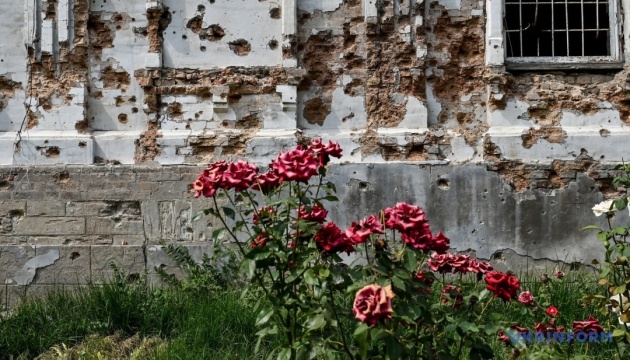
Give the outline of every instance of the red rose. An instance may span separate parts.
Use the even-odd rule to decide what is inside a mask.
[[[242,191],[250,187],[254,182],[255,177],[258,173],[258,167],[255,165],[239,159],[236,163],[232,163],[228,165],[228,168],[223,175],[226,190],[233,188],[237,191]]]
[[[315,238],[316,243],[319,249],[330,253],[334,253],[344,251],[349,254],[349,253],[354,251],[352,241],[338,228],[336,224],[329,222],[323,226],[323,228],[316,233]]]
[[[304,150],[300,145],[297,148],[281,154],[274,160],[273,160],[271,165],[274,172],[284,181],[289,181],[308,182],[311,177],[317,174],[318,164],[311,152]]]
[[[510,328],[517,331],[518,332],[522,334],[524,333],[528,333],[529,331],[529,329],[522,327],[517,324],[513,324],[515,325],[511,325]]]
[[[384,209],[385,225],[388,228],[397,230],[403,233],[408,233],[414,230],[421,231],[425,231],[424,224],[428,223],[424,211],[417,206],[410,205],[406,203],[399,203],[393,208]]]
[[[253,217],[253,222],[254,224],[258,224],[261,222],[266,224],[267,223],[271,221],[273,216],[275,212],[274,208],[267,206],[263,207],[262,207],[256,212],[254,212]]]
[[[561,279],[565,277],[565,273],[561,271],[559,270],[561,269],[556,268],[554,272],[554,276],[559,279]]]
[[[451,285],[447,285],[442,292],[441,302],[444,304],[448,303],[449,299],[444,294],[448,294],[450,298],[453,302],[453,308],[458,309],[463,303],[462,289],[458,287]]]
[[[438,253],[444,253],[449,250],[450,243],[449,239],[445,236],[443,235],[441,231],[435,236],[432,239],[430,243],[429,250],[432,250],[437,252]]]
[[[551,306],[547,308],[545,312],[548,316],[553,317],[557,317],[558,315],[558,310],[555,306]]]
[[[220,161],[211,164],[198,176],[197,180],[192,184],[195,191],[195,199],[201,195],[208,197],[213,197],[217,189],[226,187],[223,174],[227,171],[229,165],[224,161]]]
[[[391,303],[392,300],[395,296],[390,286],[382,287],[376,284],[367,285],[356,293],[353,308],[353,312],[358,320],[372,326],[376,325],[380,320],[389,319],[393,311]]]
[[[587,320],[581,321],[573,321],[573,333],[583,332],[588,333],[595,332],[599,333],[604,332],[603,328],[596,318],[589,316]]]
[[[529,306],[530,305],[534,302],[534,298],[532,294],[528,291],[524,291],[519,295],[518,300],[521,304]]]
[[[436,279],[432,276],[426,276],[429,272],[426,270],[421,270],[416,274],[416,278],[420,281],[424,283],[427,287],[424,292],[430,293],[431,289],[430,289],[435,280]]]
[[[556,327],[554,321],[552,320],[546,325],[542,323],[536,323],[535,328],[536,333],[540,332],[544,333],[551,332],[562,332],[565,330],[564,327]]]
[[[452,266],[451,268],[450,259],[454,256],[449,253],[444,254],[432,253],[431,258],[428,263],[432,271],[437,272],[444,273],[448,273],[452,271]]]
[[[268,239],[262,232],[261,234],[257,236],[254,240],[251,241],[251,247],[253,248],[265,246],[268,240]]]
[[[494,271],[493,271],[485,275],[485,280],[487,284],[487,289],[493,292],[495,297],[498,297],[505,301],[508,301],[512,299],[516,298],[518,289],[520,288],[520,284],[517,278],[511,275]]]
[[[510,345],[511,343],[510,337],[505,334],[503,329],[500,329],[498,333],[498,339],[503,342],[507,345]]]
[[[323,143],[321,138],[317,138],[319,139],[312,140],[307,148],[314,154],[318,161],[319,166],[325,166],[330,160],[330,156],[337,158],[340,158],[342,155],[342,150],[338,143],[334,143],[330,140],[328,144]]]
[[[265,194],[269,193],[272,190],[278,187],[282,184],[282,179],[272,170],[271,170],[263,174],[261,174],[256,177],[252,187],[253,190],[258,190]]]
[[[383,234],[383,226],[374,215],[372,215],[360,221],[359,224],[353,222],[349,228],[345,230],[346,236],[351,240],[353,244],[357,244],[365,242],[369,239],[370,235],[374,233],[379,234]]]
[[[432,248],[433,237],[429,228],[428,222],[424,222],[419,229],[414,229],[402,234],[401,237],[402,241],[408,246],[425,252],[429,252]],[[448,241],[448,239],[445,240]]]
[[[311,207],[309,212],[306,206],[301,206],[298,212],[298,219],[315,222],[317,223],[321,223],[325,222],[326,217],[328,213],[328,211],[322,207],[316,204]]]
[[[468,262],[467,266],[467,270],[470,272],[480,274],[485,274],[493,270],[493,269],[492,265],[487,262],[479,261],[477,260],[479,259],[470,259]]]
[[[470,257],[467,255],[458,254],[460,255],[452,255],[450,260],[449,261],[453,269],[453,273],[467,273],[469,268]]]

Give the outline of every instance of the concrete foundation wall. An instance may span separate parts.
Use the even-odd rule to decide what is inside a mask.
[[[630,67],[623,62],[604,70],[599,62],[579,69],[512,71],[506,68],[501,1],[459,0],[455,1],[291,0],[276,1],[206,0],[14,0],[0,2],[0,147],[0,243],[7,248],[0,253],[10,294],[57,284],[71,286],[107,273],[106,259],[118,260],[130,269],[153,269],[154,247],[161,239],[205,245],[209,229],[189,221],[200,204],[189,197],[188,187],[203,165],[216,160],[245,158],[264,166],[283,149],[316,137],[339,141],[345,154],[332,171],[342,193],[338,217],[343,223],[364,215],[355,209],[375,210],[404,199],[427,208],[436,229],[446,230],[458,250],[475,249],[479,256],[520,264],[510,253],[540,259],[590,262],[594,241],[576,229],[596,221],[589,209],[597,202],[614,195],[611,166],[630,154]],[[623,4],[616,10],[622,19],[628,11]],[[630,30],[619,27],[619,35],[626,39]]]
[[[202,167],[194,166],[149,167],[145,166],[41,166],[27,171],[22,167],[0,169],[0,177],[5,179],[0,184],[0,281],[7,294],[6,302],[10,306],[16,302],[18,294],[43,292],[54,287],[72,288],[90,281],[98,282],[112,275],[109,262],[116,262],[131,275],[148,271],[148,282],[159,284],[154,267],[161,267],[168,272],[180,273],[161,250],[161,242],[185,245],[200,260],[202,252],[211,250],[210,237],[218,222],[208,219],[192,222],[192,217],[199,211],[211,205],[209,199],[192,199],[189,185]],[[596,180],[581,174],[566,178],[567,187],[553,191],[531,190],[515,193],[512,187],[486,165],[472,164],[457,166],[400,164],[345,164],[332,166],[328,174],[339,190],[340,205],[329,207],[331,218],[343,226],[401,201],[416,203],[426,210],[433,231],[442,230],[452,241],[452,246],[458,251],[475,251],[478,257],[491,260],[498,268],[519,270],[551,268],[554,261],[586,263],[600,256],[599,244],[590,233],[581,232],[579,221],[596,222],[591,211],[592,204],[602,200],[602,194],[596,190]]]

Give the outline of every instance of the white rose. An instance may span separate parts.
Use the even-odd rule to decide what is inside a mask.
[[[624,323],[621,319],[620,314],[621,316],[621,311],[620,307],[624,305],[628,302],[628,298],[620,294],[618,294],[610,297],[611,303],[611,305],[607,305],[608,309],[613,313],[618,316],[618,320],[620,324],[625,325],[629,325],[630,327],[630,323]]]
[[[617,210],[613,205],[613,200],[606,200],[594,206],[592,209],[595,215],[595,216],[599,217],[601,215],[609,212],[613,212]],[[612,205],[612,210],[611,208]]]

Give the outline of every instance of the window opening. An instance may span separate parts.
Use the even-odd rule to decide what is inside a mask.
[[[508,57],[550,57],[589,56],[611,56],[610,25],[610,0],[505,0],[505,13],[504,24],[507,40],[507,47],[506,52]]]

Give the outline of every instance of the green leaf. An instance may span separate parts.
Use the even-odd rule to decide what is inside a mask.
[[[396,290],[406,291],[406,288],[405,283],[403,280],[396,276],[393,276],[391,279],[392,284],[394,287],[394,293],[396,293]]]
[[[478,341],[474,341],[472,347],[470,354],[470,359],[473,360],[494,359],[494,354],[492,348],[486,344]]]
[[[258,326],[263,325],[268,322],[274,313],[274,309],[272,308],[266,308],[262,310],[261,310],[257,316],[256,322],[255,325]]]
[[[480,331],[479,330],[476,324],[469,322],[465,321],[458,324],[459,328],[466,332],[472,332],[476,333]]]
[[[365,323],[360,323],[356,328],[353,334],[355,337],[364,333],[369,329],[369,326]]]
[[[278,355],[277,360],[290,360],[291,356],[291,349],[289,348],[283,348]]]
[[[226,231],[226,229],[224,228],[218,228],[220,229],[215,229],[212,233],[211,237],[215,246],[223,239],[223,235]]]
[[[367,359],[367,355],[369,348],[368,336],[369,332],[368,331],[369,327],[366,323],[362,323],[355,328],[354,336],[355,340],[359,347],[359,353],[362,359]]]
[[[326,323],[326,321],[323,315],[324,314],[317,314],[307,319],[306,324],[307,329],[312,330],[316,330],[322,328]]]
[[[319,276],[322,278],[327,278],[330,274],[330,270],[325,268],[320,268],[319,271]]]
[[[278,334],[278,329],[276,325],[272,326],[274,327],[268,327],[261,330],[256,333],[257,336],[258,334],[258,338],[254,351],[255,355],[259,352],[259,348],[261,343],[263,339],[266,335],[274,334]]]
[[[393,336],[389,336],[385,339],[386,355],[385,359],[396,360],[401,359],[402,348],[400,344],[397,339]]]
[[[500,328],[500,326],[495,324],[486,324],[484,327],[485,333],[490,336],[493,336],[497,334]]]
[[[323,198],[323,199],[328,201],[335,202],[339,201],[339,200],[336,196],[332,195],[328,195]]]
[[[411,272],[415,272],[416,268],[417,268],[418,264],[415,254],[412,250],[406,249],[404,255],[405,266],[408,271]]]
[[[306,284],[314,286],[319,284],[318,279],[316,278],[314,273],[312,269],[308,269],[304,274],[304,279]]]
[[[243,260],[243,265],[247,272],[248,277],[251,278],[254,276],[256,268],[256,261],[251,259],[245,258]]]
[[[484,298],[490,294],[490,291],[486,289],[483,289],[479,294],[479,296],[478,301],[482,301]]]
[[[590,226],[586,226],[580,229],[583,231],[588,230],[597,230],[601,231],[602,230],[601,227],[600,227],[596,225],[588,225]]]
[[[193,222],[197,221],[203,217],[209,214],[210,213],[209,209],[204,209],[206,210],[202,210],[196,213],[192,219]]]
[[[619,210],[623,210],[627,207],[628,203],[628,199],[624,197],[624,198],[617,199],[614,201],[615,207]]]
[[[628,232],[626,228],[620,227],[615,227],[613,230],[618,234],[624,236],[628,234]]]
[[[225,206],[224,208],[223,206],[223,211],[227,217],[233,220],[235,219],[235,212],[232,208]]]
[[[615,338],[619,337],[623,337],[625,334],[625,330],[621,329],[615,329],[613,332],[612,336]]]

